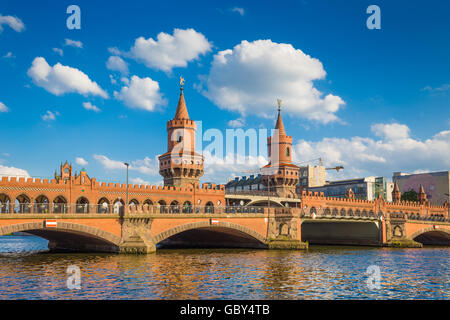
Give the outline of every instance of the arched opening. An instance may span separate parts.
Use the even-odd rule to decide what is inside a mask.
[[[49,213],[49,199],[44,195],[40,195],[35,199],[35,203],[34,212],[37,213]]]
[[[450,231],[444,229],[444,230],[435,229],[431,228],[426,228],[428,229],[421,230],[411,236],[412,240],[419,242],[425,245],[438,245],[449,246],[450,244]]]
[[[214,213],[214,206],[213,202],[210,201],[206,203],[205,208],[205,213]]]
[[[113,204],[113,213],[116,214],[124,214],[125,202],[120,198],[119,198],[115,200]]]
[[[107,213],[109,212],[109,208],[110,204],[108,199],[103,197],[98,202],[97,209],[97,213]]]
[[[317,211],[315,207],[312,207],[311,206],[310,211],[311,216],[313,214],[317,214]]]
[[[316,219],[302,222],[301,227],[301,231],[302,241],[307,241],[311,244],[361,245],[379,245],[379,229],[377,223],[372,221],[362,222],[364,220],[356,222],[350,222],[343,220],[332,220],[334,221],[320,220]]]
[[[84,197],[80,197],[76,202],[75,209],[76,209],[76,213],[89,213],[89,203],[88,199]]]
[[[67,213],[67,201],[63,196],[59,196],[55,198],[53,202],[53,212],[56,213]]]
[[[337,216],[338,214],[338,209],[336,208],[334,208],[332,212],[333,217],[334,216]]]
[[[30,213],[31,211],[31,206],[30,199],[27,195],[23,194],[22,194],[15,198],[14,212],[17,213]]]
[[[10,199],[8,195],[4,194],[0,194],[0,213],[10,213]]]
[[[166,213],[168,212],[167,207],[167,205],[165,201],[163,200],[159,200],[157,204],[158,205],[159,213]]]
[[[133,208],[137,210],[139,205],[139,201],[137,199],[133,199],[129,201],[129,205],[128,207],[130,212],[132,209]]]
[[[327,207],[324,211],[324,213],[326,216],[330,216],[331,215],[331,211],[330,208]]]
[[[155,236],[158,249],[165,248],[268,248],[262,236],[258,235],[253,231],[237,226],[226,226],[224,225],[210,226],[208,222],[195,223],[182,226],[166,231],[162,234]]]
[[[343,207],[340,211],[340,216],[342,217],[346,216],[346,211]]]
[[[192,205],[189,201],[185,201],[183,205],[183,213],[192,213],[193,209],[192,211]]]
[[[172,213],[180,213],[180,207],[179,202],[174,200],[170,203],[169,212]]]
[[[69,222],[59,221],[57,228],[46,228],[40,220],[35,222],[29,222],[0,227],[0,236],[14,232],[24,232],[41,238],[47,240],[48,249],[54,252],[118,252],[121,239],[119,236],[97,228],[89,226],[81,225]],[[45,242],[41,244],[42,248],[37,250],[45,250]],[[29,242],[33,247],[35,244],[35,240]],[[25,252],[28,249],[24,248]]]

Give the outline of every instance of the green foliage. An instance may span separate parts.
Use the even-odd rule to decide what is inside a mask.
[[[417,196],[417,192],[412,189],[408,191],[403,193],[401,196],[401,200],[404,201],[413,201],[417,202],[418,200]]]

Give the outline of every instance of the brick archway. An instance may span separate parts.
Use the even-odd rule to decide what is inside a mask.
[[[84,236],[99,239],[106,242],[111,244],[117,246],[121,243],[121,238],[118,236],[100,229],[85,225],[78,224],[69,222],[58,221],[58,225],[57,228],[48,228],[44,227],[43,221],[35,221],[37,222],[32,222],[9,225],[0,227],[0,236],[16,232],[25,232],[34,230],[38,230],[44,232],[47,230],[53,232],[71,232],[80,234]]]
[[[411,234],[408,238],[409,240],[413,240],[417,237],[423,234],[430,232],[441,232],[449,235],[450,237],[450,230],[444,228],[436,229],[432,227],[425,227],[427,228],[423,228]]]
[[[231,229],[236,230],[250,236],[263,244],[267,244],[267,239],[263,236],[257,232],[249,228],[245,227],[241,225],[227,222],[220,221],[212,226],[209,221],[199,221],[201,222],[190,223],[177,226],[168,230],[162,232],[152,237],[152,241],[155,245],[168,238],[177,234],[190,230],[201,228],[212,228],[210,229],[219,228],[227,228]]]

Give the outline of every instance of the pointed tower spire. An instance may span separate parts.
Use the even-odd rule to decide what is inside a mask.
[[[401,193],[399,189],[399,187],[397,182],[394,182],[394,188],[392,192],[392,200],[394,203],[402,201],[401,200]]]
[[[189,119],[189,117],[185,101],[183,91],[183,87],[185,80],[180,75],[180,95],[176,112],[174,119]]]
[[[425,192],[422,183],[420,186],[420,190],[418,196],[418,201],[421,203],[425,203],[427,200],[427,196]]]
[[[278,115],[276,124],[275,129],[277,129],[279,133],[279,135],[281,135],[285,136],[286,134],[283,122],[281,116],[281,104],[282,100],[278,99],[277,98],[278,108]]]

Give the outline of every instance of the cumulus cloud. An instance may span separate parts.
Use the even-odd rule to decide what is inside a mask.
[[[87,166],[88,164],[88,160],[87,162],[84,158],[80,157],[77,157],[75,161],[76,163],[77,164],[81,166]]]
[[[131,178],[130,181],[132,184],[141,185],[150,185],[151,183],[139,177],[135,178]]]
[[[65,41],[65,46],[69,46],[78,48],[82,48],[83,46],[82,42],[81,41],[77,41],[69,39],[66,38]]]
[[[101,111],[97,106],[93,105],[89,102],[83,102],[83,107],[87,110],[91,110],[98,113],[99,112]]]
[[[13,167],[9,167],[1,165],[0,166],[0,175],[3,176],[13,176],[26,177],[30,177],[27,171],[26,170]]]
[[[33,61],[31,66],[27,73],[36,85],[41,87],[53,94],[58,96],[67,93],[75,92],[84,95],[97,95],[108,99],[108,94],[95,82],[91,81],[87,75],[78,69],[56,63],[52,68],[43,57],[36,57]]]
[[[131,108],[143,109],[149,111],[153,111],[157,105],[164,105],[168,102],[162,98],[162,95],[159,89],[159,84],[155,81],[148,77],[144,78],[140,78],[137,76],[132,76],[129,85],[123,86],[120,92],[114,91],[114,97],[118,100],[123,101],[125,105]]]
[[[338,120],[336,113],[345,103],[340,97],[330,94],[325,95],[314,87],[313,80],[325,79],[326,73],[321,62],[289,44],[275,43],[270,40],[258,40],[253,42],[243,41],[233,48],[218,52],[214,57],[209,74],[197,88],[208,98],[220,108],[238,112],[242,115],[254,114],[266,117],[275,115],[276,98],[280,98],[283,102],[283,110],[290,115],[302,117],[324,123]]]
[[[0,113],[5,113],[9,111],[9,109],[4,103],[0,102]]]
[[[129,170],[132,171],[136,171],[148,175],[155,175],[159,174],[159,163],[156,157],[153,161],[150,157],[146,157],[142,159],[135,160],[130,163]],[[113,160],[104,155],[93,155],[94,159],[98,161],[105,169],[110,170],[123,170],[127,168],[124,164],[124,161]]]
[[[248,156],[230,153],[223,157],[219,157],[208,151],[204,151],[203,153],[204,159],[204,175],[202,178],[203,181],[210,181],[218,183],[226,183],[231,179],[237,176],[249,175],[253,174],[258,175],[260,168],[268,163],[266,158],[262,156]]]
[[[106,63],[107,68],[110,70],[115,71],[119,71],[120,73],[125,75],[128,74],[128,65],[123,59],[118,56],[110,56]]]
[[[337,179],[354,178],[368,176],[382,176],[391,177],[394,171],[413,172],[424,168],[435,171],[448,169],[450,165],[450,130],[440,132],[430,138],[422,140],[411,138],[410,130],[406,125],[395,123],[392,124],[376,124],[371,127],[372,131],[379,139],[355,136],[351,138],[324,138],[319,141],[310,141],[300,140],[295,144],[294,156],[297,161],[302,161],[319,157],[323,157],[325,166],[343,165],[345,169],[339,173],[328,171],[329,179]]]
[[[25,30],[25,26],[23,22],[18,17],[8,16],[4,16],[0,14],[0,34],[3,30],[3,26],[5,25],[8,26],[17,32],[21,32]]]
[[[48,110],[47,111],[43,116],[42,114],[41,118],[45,121],[47,121],[47,122],[56,120],[56,117],[59,116],[59,112],[54,112],[54,113]]]
[[[204,54],[211,51],[211,44],[202,33],[197,32],[193,29],[174,29],[173,35],[162,32],[158,34],[156,41],[152,38],[147,39],[140,37],[136,39],[134,45],[129,52],[121,52],[116,48],[111,48],[110,52],[117,55],[122,54],[123,56],[131,58],[139,62],[144,63],[147,67],[158,70],[169,72],[175,67],[186,67],[188,62],[198,59],[200,55]]]

